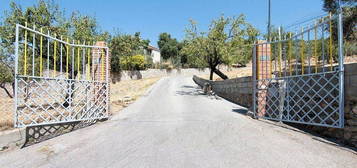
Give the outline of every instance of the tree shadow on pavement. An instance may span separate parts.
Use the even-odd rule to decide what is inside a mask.
[[[24,144],[21,148],[27,147],[36,144],[53,138],[73,131],[90,126],[96,123],[98,121],[94,120],[90,120],[92,121],[79,121],[63,123],[53,124],[42,125],[36,126],[32,126],[26,127],[25,140]]]
[[[205,96],[210,98],[211,99],[221,100],[221,98],[214,94],[211,95],[205,94],[201,88],[201,87],[198,86],[184,85],[181,88],[184,90],[180,90],[176,91],[176,95],[187,96]]]
[[[184,85],[180,88],[183,88],[183,90],[180,90],[176,91],[176,95],[178,95],[187,96],[185,95],[194,96],[205,95],[201,89],[200,87],[196,87],[188,85]]]
[[[247,109],[237,108],[239,109],[232,109],[232,112],[238,113],[243,115],[247,115],[248,111]]]

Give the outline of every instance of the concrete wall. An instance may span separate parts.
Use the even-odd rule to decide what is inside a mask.
[[[192,68],[188,69],[174,69],[170,70],[162,69],[151,69],[140,71],[123,71],[119,73],[113,73],[113,71],[111,75],[111,79],[114,83],[115,82],[126,80],[142,79],[149,78],[166,76],[175,75],[194,75],[205,74],[209,74],[209,70],[208,68],[200,69],[195,69]]]
[[[200,85],[202,87],[205,83],[209,83],[212,87],[212,89],[217,95],[237,104],[244,106],[248,108],[252,107],[252,95],[253,91],[252,78],[251,76],[239,78],[230,79],[222,81],[212,81],[203,79],[196,76],[194,76],[193,79],[194,80],[196,84]]]
[[[344,89],[345,95],[344,97],[345,101],[345,105],[344,109],[345,113],[345,123],[344,128],[340,129],[336,128],[329,128],[316,126],[302,125],[300,123],[299,127],[309,130],[313,131],[322,135],[334,138],[341,142],[357,147],[357,62],[352,64],[345,64],[345,78],[344,83],[345,91]],[[206,82],[211,84],[213,91],[218,95],[228,100],[243,106],[250,108],[252,105],[252,97],[253,89],[252,78],[251,76],[247,77],[231,79],[223,81],[211,81],[207,80],[194,76],[193,79],[198,85],[203,86]]]

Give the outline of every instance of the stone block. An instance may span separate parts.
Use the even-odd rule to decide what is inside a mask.
[[[357,127],[357,118],[355,119],[350,119],[345,122],[350,126],[354,126]]]

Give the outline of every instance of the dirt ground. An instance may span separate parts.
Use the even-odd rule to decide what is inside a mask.
[[[157,78],[151,78],[136,80],[131,80],[118,82],[114,84],[112,82],[110,92],[111,92],[110,96],[111,104],[110,108],[111,114],[115,114],[119,112],[122,109],[126,107],[137,99],[144,94],[147,89],[161,78],[159,77],[155,77]]]

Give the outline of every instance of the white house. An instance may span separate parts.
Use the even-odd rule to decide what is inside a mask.
[[[144,54],[150,55],[152,57],[153,63],[160,63],[161,61],[161,54],[159,49],[155,47],[149,45],[146,51],[145,51],[146,53]]]

